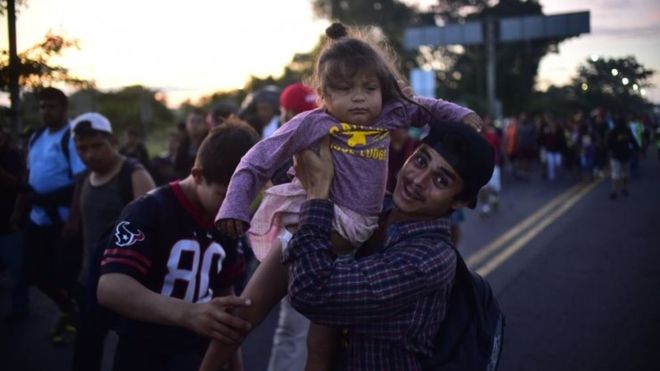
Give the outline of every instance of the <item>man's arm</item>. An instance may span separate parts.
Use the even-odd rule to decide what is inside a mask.
[[[133,193],[133,199],[137,199],[144,194],[155,188],[155,183],[151,176],[147,170],[143,168],[139,168],[132,172],[131,177],[131,181]]]
[[[385,319],[407,307],[416,300],[451,282],[455,265],[455,256],[451,249],[411,241],[404,246],[400,243],[395,246],[389,246],[387,250],[364,258],[339,257],[331,250],[332,202],[325,200],[311,200],[303,204],[300,225],[285,254],[285,261],[290,263],[289,274],[289,297],[294,308],[310,319],[321,324],[341,326]],[[442,235],[428,237],[440,240]]]
[[[192,303],[179,299],[158,294],[148,289],[132,277],[121,273],[108,273],[101,276],[98,284],[97,295],[100,304],[122,315],[135,320],[160,324],[182,327],[204,336],[210,337],[219,341],[233,343],[239,342],[249,327],[249,323],[229,313],[228,309],[239,307],[246,307],[250,305],[250,301],[232,296],[217,297],[206,303]]]
[[[82,186],[86,173],[87,172],[83,172],[74,177],[74,189],[72,199],[70,206],[69,218],[64,223],[61,234],[63,238],[74,238],[79,234],[80,230],[81,214],[80,205],[80,201]]]

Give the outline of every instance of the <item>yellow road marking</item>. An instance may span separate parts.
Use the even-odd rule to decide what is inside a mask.
[[[485,277],[497,268],[504,262],[528,243],[532,239],[545,229],[545,228],[556,220],[593,189],[601,181],[600,179],[588,185],[570,198],[557,209],[555,210],[539,223],[532,228],[523,235],[518,238],[508,247],[500,252],[481,267],[475,271]]]
[[[467,265],[473,267],[479,264],[495,251],[515,237],[517,235],[532,225],[571,196],[579,191],[584,185],[584,183],[579,183],[556,197],[543,207],[535,212],[530,216],[513,227],[496,239],[480,249],[469,257],[466,261]]]

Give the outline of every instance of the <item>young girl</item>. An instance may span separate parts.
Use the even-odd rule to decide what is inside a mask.
[[[389,131],[410,126],[424,126],[433,116],[442,121],[460,121],[477,126],[481,125],[479,117],[470,110],[442,100],[416,97],[411,99],[403,92],[399,82],[401,78],[385,52],[359,35],[349,37],[343,25],[335,23],[325,31],[329,39],[317,59],[312,79],[322,103],[322,108],[301,113],[279,129],[270,137],[260,142],[245,155],[232,177],[225,199],[216,217],[216,225],[225,233],[236,236],[247,230],[255,255],[262,260],[271,251],[251,279],[242,296],[253,300],[253,306],[244,311],[234,312],[257,324],[286,292],[287,267],[279,263],[279,239],[284,249],[296,224],[299,210],[306,197],[303,187],[295,178],[291,183],[269,188],[250,225],[249,206],[261,187],[278,167],[297,153],[313,146],[326,136],[330,136],[336,175],[332,184],[331,193],[334,203],[333,241],[343,252],[359,246],[368,239],[377,226],[386,186]],[[213,342],[201,370],[213,370],[223,363],[219,354],[225,352],[220,344]]]

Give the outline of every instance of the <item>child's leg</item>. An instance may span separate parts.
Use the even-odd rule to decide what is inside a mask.
[[[331,240],[333,247],[333,251],[338,255],[343,255],[352,253],[356,250],[349,241],[336,232],[334,230],[331,234]]]
[[[311,323],[309,329],[307,340],[308,356],[305,371],[329,371],[331,367],[333,358],[337,347],[340,336],[340,331],[333,327],[325,326],[314,323]]]
[[[269,312],[287,293],[288,277],[288,269],[286,265],[281,264],[281,246],[279,240],[275,240],[267,256],[255,271],[241,295],[242,298],[252,299],[252,306],[244,308],[235,308],[233,314],[250,322],[253,329],[262,321]],[[230,360],[240,345],[231,346],[212,339],[199,371],[216,371]]]

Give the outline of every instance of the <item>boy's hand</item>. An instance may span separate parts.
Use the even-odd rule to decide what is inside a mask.
[[[247,227],[246,223],[240,220],[234,219],[221,219],[218,224],[218,229],[223,233],[231,237],[237,238],[245,233]]]
[[[463,123],[472,126],[477,132],[481,132],[482,129],[484,125],[482,120],[480,116],[473,112],[464,117],[462,120]]]
[[[183,319],[185,327],[201,335],[209,337],[226,344],[236,345],[241,343],[247,333],[252,327],[250,323],[242,319],[231,314],[231,309],[238,307],[247,307],[252,304],[250,300],[241,298],[234,296],[214,297],[210,302],[191,304]]]

